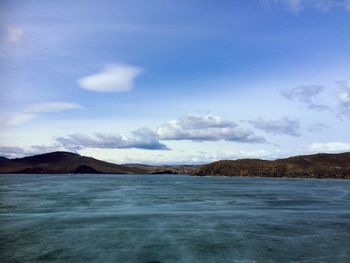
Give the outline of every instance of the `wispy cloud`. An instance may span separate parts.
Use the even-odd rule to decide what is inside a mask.
[[[7,30],[6,41],[10,43],[16,43],[20,42],[24,35],[24,33],[22,29],[17,27],[8,27]]]
[[[345,6],[346,9],[350,11],[350,0],[347,0]]]
[[[24,32],[23,29],[15,26],[9,26],[11,27],[4,28],[4,33],[0,34],[0,56],[5,56],[9,54],[18,54],[19,48],[21,48],[23,43],[24,36]]]
[[[66,102],[44,102],[40,103],[37,103],[31,104],[25,108],[24,112],[35,113],[54,112],[60,112],[68,110],[80,109],[83,107],[82,106],[76,103]]]
[[[340,116],[350,117],[350,81],[343,81],[338,83],[341,90],[341,91],[337,93],[338,104],[339,112]]]
[[[280,93],[281,95],[291,101],[297,102],[306,105],[309,109],[320,110],[328,110],[329,108],[327,105],[323,104],[317,102],[317,97],[324,89],[324,87],[319,85],[303,85],[290,89],[282,90]]]
[[[270,6],[274,4],[284,5],[285,6],[292,11],[295,12],[299,11],[302,7],[302,0],[261,0],[260,2],[265,6],[269,7]]]
[[[6,124],[11,126],[18,125],[25,123],[30,121],[36,117],[41,113],[56,113],[68,110],[82,109],[82,106],[78,104],[69,102],[42,102],[40,103],[34,103],[29,105],[19,112],[11,114],[6,120]]]
[[[327,142],[323,143],[313,143],[307,146],[306,148],[306,152],[313,152],[311,153],[320,152],[328,152],[333,153],[339,152],[350,151],[350,143],[344,142]]]
[[[311,132],[320,132],[326,129],[327,129],[331,128],[327,125],[323,123],[316,123],[314,124],[308,128],[308,131]]]
[[[303,103],[309,104],[313,102],[313,100],[324,88],[323,86],[315,85],[302,85],[304,86],[299,86],[291,89],[289,90],[283,90],[281,91],[281,95],[282,95],[288,99],[291,100],[299,101]]]
[[[15,113],[10,115],[5,121],[6,125],[13,126],[20,125],[24,123],[26,123],[30,121],[36,117],[37,115],[35,114],[23,112],[18,112],[20,113]]]
[[[123,92],[128,91],[133,88],[136,77],[140,75],[143,71],[140,67],[124,64],[116,64],[105,67],[101,72],[80,78],[78,82],[81,88],[86,89],[91,91],[102,92]]]
[[[263,4],[263,6],[269,7],[272,5],[281,5],[296,13],[304,9],[311,8],[317,9],[319,10],[326,11],[337,7],[344,8],[348,10],[350,10],[350,1],[348,0],[263,0],[259,1]]]
[[[301,136],[300,129],[300,125],[299,120],[286,117],[285,117],[278,120],[265,120],[262,118],[258,118],[254,120],[248,121],[256,128],[275,135],[282,135],[297,136],[295,137]]]
[[[350,81],[348,80],[346,81],[337,81],[338,86],[338,90],[335,94],[335,99],[338,105],[328,105],[317,102],[319,101],[319,95],[326,89],[322,86],[318,85],[304,85],[300,86],[290,89],[281,91],[280,94],[284,97],[291,101],[299,103],[305,105],[309,109],[321,111],[329,111],[334,113],[340,118],[350,118]]]

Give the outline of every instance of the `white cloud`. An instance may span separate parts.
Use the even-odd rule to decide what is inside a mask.
[[[261,118],[258,118],[254,120],[249,121],[255,128],[263,130],[268,133],[270,133],[276,135],[285,135],[296,136],[300,136],[300,125],[298,120],[296,119],[292,119],[285,117],[278,120],[265,120]]]
[[[80,105],[75,103],[65,102],[44,102],[40,103],[35,103],[30,105],[24,110],[25,112],[34,113],[53,112],[61,112],[67,110],[80,109],[83,107]]]
[[[0,155],[1,157],[14,158],[25,156],[26,152],[23,148],[15,146],[0,146]]]
[[[200,151],[195,152],[191,153],[175,153],[169,152],[156,153],[152,153],[145,155],[141,153],[135,153],[128,155],[124,155],[120,156],[116,159],[106,160],[111,162],[128,164],[133,163],[141,163],[155,165],[165,165],[163,164],[172,165],[195,164],[199,165],[201,164],[205,164],[220,160],[231,160],[245,158],[257,158],[270,159],[276,157],[280,157],[278,150],[269,151],[261,149],[257,150],[245,151],[217,151],[212,153]],[[100,158],[97,155],[96,158]]]
[[[10,27],[8,28],[7,29],[7,34],[6,38],[7,42],[13,43],[17,43],[20,42],[24,35],[23,30],[17,27]]]
[[[197,115],[190,115],[184,116],[164,124],[154,129],[146,128],[141,128],[133,131],[127,136],[118,133],[112,134],[107,134],[97,133],[92,135],[82,134],[72,134],[56,138],[54,147],[75,152],[89,148],[110,149],[133,149],[156,150],[169,150],[169,147],[161,141],[175,141],[188,140],[197,142],[210,141],[217,141],[221,140],[226,141],[242,143],[266,143],[264,138],[256,135],[250,130],[239,125],[232,121],[226,120],[220,117],[208,114],[203,116]],[[32,111],[39,112],[53,110],[51,107],[29,107]],[[39,149],[39,146],[30,146],[30,150]]]
[[[172,141],[184,140],[199,141],[217,141],[221,140],[245,143],[265,143],[265,138],[256,135],[250,130],[239,126],[235,123],[231,121],[225,120],[217,116],[211,115],[200,116],[196,115],[187,115],[164,124],[154,129],[142,128],[132,131],[130,135],[126,136],[119,134],[95,134],[92,136],[84,134],[74,134],[57,138],[56,141],[62,145],[65,149],[75,151],[87,148],[114,149],[126,149],[133,148],[151,150],[170,150],[167,146],[159,141],[165,140]]]
[[[82,109],[82,106],[78,104],[74,103],[66,102],[44,102],[40,103],[35,103],[31,104],[26,107],[21,111],[10,115],[5,121],[6,125],[12,126],[19,125],[23,124],[30,121],[36,117],[37,117],[39,113],[57,113],[68,110]]]
[[[169,164],[173,165],[180,164],[203,164],[215,161],[226,159],[255,158],[273,159],[271,158],[281,157],[280,149],[276,148],[269,150],[265,149],[249,150],[218,150],[212,153],[205,151],[182,152],[170,151],[151,151],[146,154],[142,151],[132,150],[123,148],[118,153],[112,150],[108,150],[106,155],[106,148],[99,150],[86,148],[78,151],[74,150],[75,151],[69,150],[72,152],[79,153],[85,156],[90,156],[98,159],[116,163],[140,163],[156,165],[160,165]],[[27,147],[0,146],[0,155],[9,158],[18,158],[26,156],[51,152],[56,151],[65,151],[70,149],[63,148],[61,144],[51,144],[53,145],[43,146],[43,145]]]
[[[231,126],[237,126],[234,122],[222,119],[223,118],[214,115],[208,114],[206,115],[188,115],[180,117],[176,122],[183,128],[188,129],[193,129],[212,128],[221,128]]]
[[[338,142],[329,142],[325,143],[313,143],[306,147],[306,150],[309,152],[314,152],[312,153],[319,152],[331,152],[329,153],[341,152],[350,151],[350,143]]]
[[[134,84],[135,78],[141,74],[143,70],[139,67],[134,66],[125,64],[115,64],[107,67],[105,69],[98,73],[80,78],[78,82],[81,88],[86,89],[91,91],[102,92],[123,92],[128,91],[133,88]]]
[[[84,134],[74,134],[63,137],[56,138],[56,141],[62,145],[66,149],[71,151],[75,151],[87,148],[114,149],[123,149],[134,148],[152,150],[168,150],[169,148],[165,145],[159,142],[158,139],[150,136],[146,136],[141,133],[133,132],[131,136],[124,136],[120,134],[95,134],[92,136]]]
[[[9,158],[18,158],[30,155],[33,155],[47,153],[55,151],[64,150],[61,146],[57,144],[52,144],[54,145],[38,145],[27,147],[7,146],[0,146],[0,156],[6,157]]]
[[[188,115],[164,124],[156,129],[155,133],[161,140],[181,140],[204,141],[217,141],[221,140],[246,143],[261,143],[266,142],[264,138],[256,135],[250,130],[240,126],[234,122],[226,120],[214,115],[206,115],[202,116],[196,115]]]

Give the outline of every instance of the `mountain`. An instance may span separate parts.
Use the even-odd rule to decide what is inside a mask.
[[[54,152],[50,153],[14,159],[8,159],[4,157],[0,157],[0,173],[27,173],[31,174],[35,173],[48,174],[77,173],[92,173],[115,174],[192,174],[197,168],[197,166],[186,165],[160,166],[156,166],[140,164],[133,164],[119,165],[98,160],[93,158],[81,156],[77,154],[68,152]]]
[[[51,174],[74,173],[133,174],[190,174],[200,176],[238,176],[261,177],[322,178],[345,178],[350,179],[350,153],[332,154],[321,154],[297,156],[283,159],[278,159],[273,161],[257,159],[224,160],[211,163],[202,166],[190,165],[172,165],[156,166],[140,164],[135,164],[119,165],[98,160],[93,158],[81,156],[77,154],[66,152],[53,152],[50,153],[14,159],[8,159],[4,157],[0,157],[0,173],[43,173]]]
[[[81,156],[77,154],[66,152],[53,152],[50,153],[14,159],[0,158],[0,173],[46,173],[50,174],[73,173],[99,173],[124,174],[137,173],[146,173],[145,169],[137,167],[126,167],[128,166],[114,164],[98,160],[93,158]]]
[[[278,159],[273,161],[256,159],[224,160],[211,163],[201,167],[193,174],[199,176],[238,176],[261,177],[274,177],[309,178],[337,178],[350,179],[350,153],[342,153],[340,154],[321,154],[297,156],[283,159]]]

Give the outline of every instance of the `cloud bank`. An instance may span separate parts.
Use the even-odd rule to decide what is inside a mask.
[[[126,137],[120,134],[116,134],[112,135],[108,134],[95,134],[92,136],[84,134],[74,134],[63,137],[56,138],[56,141],[62,145],[62,147],[70,151],[74,151],[75,152],[84,148],[116,149],[124,149],[133,148],[149,150],[170,150],[167,146],[159,142],[157,138],[149,136],[143,136],[145,135],[136,132],[132,132],[132,135]]]
[[[125,64],[115,64],[107,67],[100,72],[95,74],[83,77],[78,80],[80,87],[87,90],[99,92],[123,92],[128,91],[133,88],[136,77],[137,77],[141,74],[143,70],[139,67],[134,66]]]
[[[307,147],[307,151],[315,153],[316,152],[323,152],[336,153],[341,152],[350,151],[350,143],[340,142],[327,142],[325,143],[313,143],[308,146]]]
[[[85,148],[120,149],[133,148],[151,150],[170,150],[167,146],[159,141],[168,141],[187,140],[200,142],[207,141],[217,141],[221,140],[244,143],[265,143],[265,138],[255,135],[251,130],[239,126],[235,123],[213,115],[206,115],[202,116],[196,115],[188,115],[166,123],[154,129],[145,127],[132,131],[130,135],[126,136],[121,134],[95,134],[92,136],[84,134],[74,134],[57,138],[56,141],[62,145],[66,150],[75,151]]]
[[[47,146],[50,150],[61,149],[76,152],[85,148],[116,149],[126,149],[163,150],[170,150],[170,148],[160,141],[173,141],[186,140],[198,142],[211,141],[217,141],[221,140],[240,143],[266,143],[265,138],[254,134],[250,129],[240,126],[236,123],[214,115],[187,115],[163,124],[153,129],[145,127],[133,131],[127,136],[118,133],[112,134],[107,134],[97,133],[92,135],[82,134],[72,134],[56,138],[53,146]],[[0,154],[13,156],[14,154],[23,155],[30,153],[34,154],[36,149],[43,146],[33,146],[22,150],[17,147],[12,149],[4,147],[0,149]],[[57,107],[47,107],[43,105],[33,105],[29,107],[33,112],[37,112],[41,110],[57,110]]]
[[[181,140],[204,141],[216,141],[221,140],[244,143],[261,143],[266,142],[264,138],[254,134],[254,132],[246,128],[239,126],[236,122],[229,121],[217,116],[211,115],[200,116],[196,115],[188,115],[179,118],[179,119],[168,122],[157,128],[155,132],[159,139],[166,140]]]

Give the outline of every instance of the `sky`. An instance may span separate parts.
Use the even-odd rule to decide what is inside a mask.
[[[73,152],[116,163],[179,164],[198,164],[224,159],[252,158],[273,159],[295,155],[328,152],[332,153],[350,151],[350,0],[265,0],[237,1],[190,0],[186,1],[165,0],[135,1],[31,1],[1,0],[0,5],[0,155],[12,158],[60,150]]]

